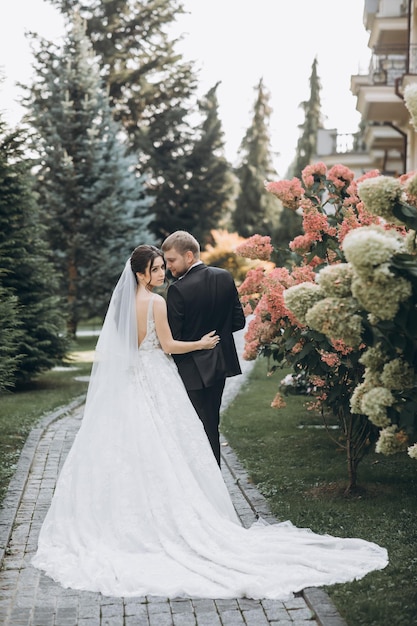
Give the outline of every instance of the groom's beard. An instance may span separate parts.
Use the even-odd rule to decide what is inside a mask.
[[[170,281],[168,282],[170,283],[174,282],[179,279],[177,278],[179,277],[175,277],[170,270],[166,270],[166,280]]]

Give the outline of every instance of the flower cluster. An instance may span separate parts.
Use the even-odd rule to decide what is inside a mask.
[[[235,232],[229,232],[224,229],[212,229],[210,233],[213,244],[207,244],[201,252],[201,260],[208,265],[212,265],[226,269],[231,273],[238,284],[243,281],[248,271],[251,269],[260,267],[266,271],[273,268],[274,264],[269,261],[256,260],[251,260],[241,256],[236,253],[236,248],[241,244],[245,242],[245,238],[241,237]]]
[[[304,190],[299,179],[294,177],[292,180],[285,180],[274,182],[265,182],[265,189],[280,199],[284,207],[294,210],[298,209],[300,205],[300,202],[304,195]]]
[[[406,86],[404,90],[404,101],[407,108],[410,114],[412,124],[415,130],[417,130],[417,84],[413,83]]]
[[[394,397],[390,390],[384,387],[376,387],[364,393],[363,394],[360,401],[360,413],[367,415],[371,422],[375,425],[382,428],[386,427],[390,425],[390,421],[387,416],[387,407],[391,407],[394,402]]]
[[[401,184],[403,185],[404,195],[408,203],[417,208],[417,174],[415,171],[404,175],[400,177]]]
[[[246,279],[239,288],[239,294],[245,307],[249,305],[254,316],[249,323],[247,332],[245,336],[245,348],[243,356],[247,360],[254,360],[263,348],[274,342],[279,344],[282,338],[282,334],[287,327],[294,326],[298,327],[300,323],[286,305],[284,295],[285,291],[291,286],[307,281],[315,287],[314,280],[315,275],[310,267],[295,267],[292,273],[287,268],[275,268],[269,272],[264,272],[259,270],[251,270],[248,274]],[[297,350],[301,344],[294,344],[293,349]]]
[[[365,439],[357,445],[363,451],[367,435],[375,426],[381,429],[377,451],[390,454],[406,448],[408,433],[417,428],[414,406],[417,401],[417,374],[413,355],[417,349],[417,329],[414,323],[417,288],[417,176],[415,172],[400,178],[383,176],[375,169],[355,180],[353,172],[344,166],[336,165],[328,169],[324,162],[307,165],[299,179],[265,183],[266,190],[279,198],[285,209],[297,210],[303,218],[303,233],[288,244],[297,267],[250,271],[239,290],[247,311],[254,312],[246,337],[245,358],[253,358],[262,353],[276,361],[292,365],[295,372],[304,371],[315,400],[309,407],[329,410],[342,417],[342,423],[369,424],[354,431],[364,433]],[[272,250],[269,240],[256,235],[240,246],[238,252],[251,258],[269,258]],[[417,444],[408,447],[410,456],[417,459]],[[283,398],[277,395],[272,406],[282,406]],[[414,95],[417,121],[417,86]],[[416,348],[406,345],[410,339]],[[321,380],[320,385],[313,384],[312,380]],[[369,339],[373,347],[364,345]]]
[[[327,178],[332,184],[335,189],[339,191],[343,190],[349,187],[352,182],[354,178],[354,173],[350,169],[345,166],[338,164],[330,168],[327,173]]]
[[[306,325],[306,315],[312,306],[323,298],[323,294],[320,288],[317,284],[309,282],[304,282],[297,285],[287,288],[284,293],[284,301],[286,306],[294,315],[302,325]]]
[[[376,226],[362,227],[351,232],[345,237],[343,244],[343,251],[347,259],[353,266],[357,275],[365,280],[373,276],[374,268],[390,260],[393,254],[403,251],[404,247],[403,239],[394,231],[387,231],[380,227]]]
[[[317,302],[306,314],[306,322],[312,328],[326,335],[331,339],[341,339],[350,346],[357,347],[361,344],[362,336],[362,318],[357,313],[357,303],[351,298],[325,297]]]
[[[391,454],[404,449],[403,441],[399,449],[397,445],[402,436],[398,434],[398,424],[393,424],[387,410],[396,403],[396,392],[414,388],[416,384],[416,376],[412,367],[399,357],[392,359],[388,353],[382,349],[381,344],[367,348],[359,360],[365,367],[363,381],[355,389],[350,401],[352,412],[367,415],[370,421],[376,426],[383,429],[380,434],[378,451],[384,454]]]
[[[354,271],[352,282],[352,294],[365,310],[373,315],[375,320],[392,320],[398,312],[401,303],[408,299],[412,292],[412,285],[406,278],[396,275],[390,268],[389,264],[393,255],[406,250],[404,238],[394,230],[385,230],[380,227],[374,226],[355,229],[346,236],[343,243],[343,250]]]
[[[317,276],[316,280],[324,294],[329,297],[333,296],[341,298],[346,297],[351,295],[351,289],[353,274],[352,266],[346,263],[339,263],[324,267]]]
[[[417,460],[417,443],[416,443],[409,447],[407,451],[409,456],[412,458]]]
[[[368,211],[373,214],[381,217],[388,222],[395,223],[399,223],[393,212],[393,207],[401,198],[403,190],[400,180],[392,177],[383,175],[365,180],[358,184],[358,193]]]
[[[385,455],[392,455],[407,450],[408,439],[407,435],[395,425],[392,425],[385,428],[381,431],[380,436],[375,448],[377,453],[381,453]]]
[[[265,277],[265,270],[261,267],[249,270],[243,283],[240,285],[239,290],[241,301],[245,308],[245,315],[252,313],[261,296],[263,289],[263,284]]]
[[[273,251],[273,247],[271,244],[271,238],[268,236],[263,236],[255,234],[236,247],[236,253],[244,257],[252,259],[269,260]]]
[[[316,183],[321,183],[325,179],[327,172],[327,168],[326,164],[322,162],[317,162],[319,163],[312,164],[305,167],[302,173],[302,180],[304,184],[307,188],[312,187]]]
[[[279,409],[280,408],[284,408],[286,407],[286,403],[281,393],[279,392],[278,392],[271,403],[271,407]]]

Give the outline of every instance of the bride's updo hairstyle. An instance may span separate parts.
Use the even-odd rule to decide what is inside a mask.
[[[136,273],[146,274],[145,273],[149,265],[149,270],[152,270],[154,263],[156,258],[160,257],[163,259],[163,254],[161,250],[154,246],[144,244],[146,245],[141,245],[135,248],[131,255],[130,260],[131,268],[137,282],[137,278]]]

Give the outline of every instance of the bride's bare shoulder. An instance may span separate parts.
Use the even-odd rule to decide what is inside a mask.
[[[153,294],[154,302],[154,307],[159,310],[167,309],[166,308],[166,302],[164,298],[159,294]]]

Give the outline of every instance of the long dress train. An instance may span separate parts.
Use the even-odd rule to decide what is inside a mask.
[[[189,400],[172,358],[162,351],[156,334],[152,303],[149,307],[147,334],[136,354],[134,364],[130,366],[127,385],[123,392],[123,406],[109,397],[99,416],[85,418],[61,472],[51,506],[41,529],[38,550],[32,562],[65,587],[95,591],[112,596],[144,596],[229,598],[238,597],[286,599],[303,588],[344,582],[360,578],[371,571],[384,568],[388,563],[386,550],[373,543],[353,538],[336,538],[296,527],[288,521],[271,525],[259,521],[247,530],[241,526],[201,424]]]

